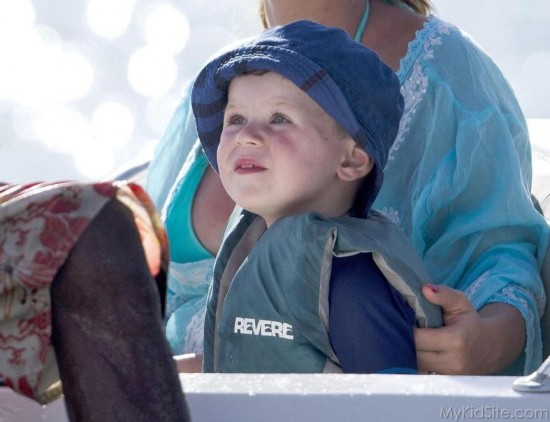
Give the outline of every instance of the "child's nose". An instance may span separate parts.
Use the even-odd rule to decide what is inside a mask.
[[[264,132],[260,126],[256,124],[246,124],[239,132],[235,139],[237,145],[242,146],[261,146],[265,141],[265,136]]]

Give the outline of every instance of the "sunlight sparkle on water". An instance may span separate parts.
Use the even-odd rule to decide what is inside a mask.
[[[101,37],[108,39],[115,39],[124,33],[130,24],[135,3],[135,0],[90,0],[88,4],[86,13],[87,23],[94,32]]]

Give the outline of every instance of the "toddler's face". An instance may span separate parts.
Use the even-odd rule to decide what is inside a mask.
[[[312,211],[323,213],[332,207],[330,203],[337,199],[341,185],[336,170],[346,158],[346,149],[353,140],[342,133],[333,119],[305,93],[288,80],[272,71],[261,75],[251,74],[235,78],[230,84],[223,128],[217,154],[218,165],[223,185],[229,194],[240,206],[264,217],[269,225],[282,216]]]

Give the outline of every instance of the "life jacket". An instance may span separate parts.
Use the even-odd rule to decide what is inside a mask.
[[[375,263],[392,286],[405,298],[416,314],[418,327],[438,327],[442,325],[441,309],[428,302],[421,293],[421,286],[431,281],[419,257],[401,228],[379,213],[372,211],[367,220],[348,216],[328,219],[314,213],[281,218],[267,230],[263,219],[244,210],[229,229],[216,261],[206,310],[203,372],[295,373],[341,372],[337,358],[331,346],[328,332],[329,310],[328,296],[332,258],[370,252]]]

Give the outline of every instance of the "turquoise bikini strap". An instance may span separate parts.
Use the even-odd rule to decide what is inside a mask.
[[[367,0],[365,2],[365,7],[363,15],[361,20],[357,28],[354,38],[355,41],[360,42],[365,30],[370,10],[370,2],[371,1]]]

